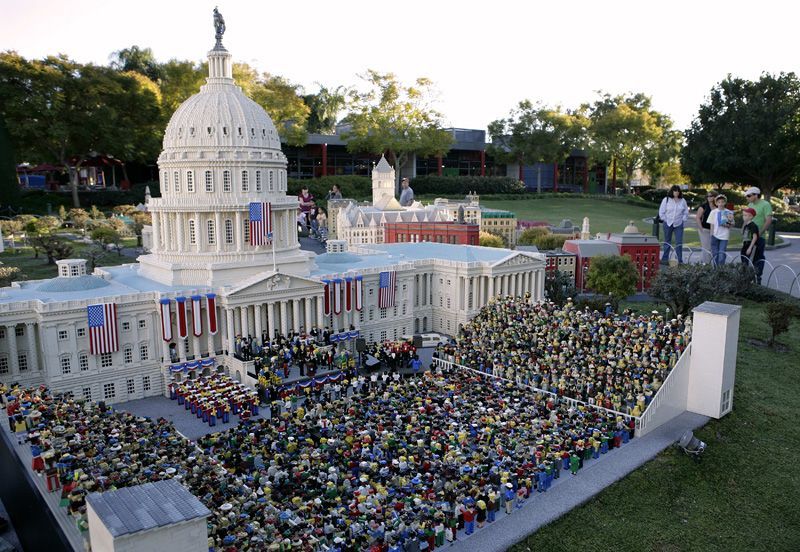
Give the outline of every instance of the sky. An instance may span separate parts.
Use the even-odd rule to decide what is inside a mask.
[[[362,1],[188,0],[0,0],[0,50],[13,50],[30,59],[63,52],[76,61],[108,64],[110,53],[134,45],[151,48],[159,61],[175,58],[201,61],[214,44],[212,10],[217,5],[228,27],[223,42],[236,61],[249,63],[261,71],[284,77],[314,93],[320,85],[355,85],[366,69],[395,73],[406,84],[421,76],[432,79],[438,92],[435,106],[444,116],[445,126],[485,129],[492,120],[504,117],[523,98],[569,109],[595,99],[599,90],[611,93],[642,92],[652,97],[654,108],[671,116],[677,129],[687,128],[712,87],[729,74],[755,80],[763,72],[800,71],[796,34],[800,4],[788,1],[647,0],[491,1],[410,0],[391,2]]]

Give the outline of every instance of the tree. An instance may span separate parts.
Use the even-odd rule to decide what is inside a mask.
[[[651,282],[650,295],[666,303],[675,314],[688,315],[691,309],[706,301],[714,299],[720,292],[720,279],[716,277],[714,269],[710,264],[681,264],[673,267],[662,268]]]
[[[672,129],[672,122],[669,117],[652,109],[650,97],[640,93],[612,96],[606,93],[591,105],[583,105],[582,110],[590,120],[589,131],[589,149],[592,158],[607,164],[612,164],[612,179],[616,181],[616,170],[619,163],[625,175],[625,183],[628,187],[636,169],[652,169],[660,163],[667,163],[677,155],[680,133]]]
[[[586,286],[596,292],[611,297],[615,303],[635,293],[636,287],[639,277],[635,266],[629,255],[622,256],[599,256],[593,258],[586,276]]]
[[[0,53],[0,117],[5,118],[19,159],[57,162],[66,168],[74,167],[71,180],[74,206],[79,206],[77,177],[82,161],[90,151],[108,152],[123,160],[150,160],[157,154],[162,126],[157,89],[150,80],[139,74],[120,73],[108,67],[80,64],[61,56],[29,61],[13,52]]]
[[[487,232],[480,232],[479,237],[479,245],[485,247],[504,248],[505,244],[502,237],[498,235]]]
[[[109,225],[104,224],[93,229],[90,234],[91,239],[93,240],[105,250],[107,250],[109,245],[114,246],[116,249],[119,255],[121,255],[121,237],[120,233]]]
[[[163,120],[167,120],[178,107],[182,103],[192,95],[198,92],[208,73],[203,64],[199,64],[189,61],[172,59],[161,65],[162,77],[159,83],[162,100],[162,114]]]
[[[160,81],[163,75],[162,67],[156,60],[151,48],[141,48],[138,46],[134,45],[129,48],[122,49],[111,54],[110,59],[112,68],[122,72],[135,72],[145,76],[155,82]]]
[[[769,342],[770,347],[775,347],[777,336],[786,332],[789,328],[793,319],[800,318],[800,307],[793,303],[784,301],[768,303],[765,309],[765,318],[771,330]]]
[[[550,230],[544,226],[526,228],[520,235],[517,241],[517,245],[536,245],[537,241],[543,237],[551,234]]]
[[[52,251],[58,247],[51,242],[55,239],[55,231],[61,227],[61,221],[56,217],[52,216],[32,217],[22,218],[24,227],[29,239],[29,242],[34,250],[34,258],[38,258],[39,250]],[[48,254],[48,264],[54,264],[53,256]]]
[[[556,270],[546,274],[544,285],[545,294],[549,300],[558,305],[563,305],[569,297],[574,297],[576,292],[574,276],[562,271]]]
[[[701,105],[697,116],[686,133],[686,143],[682,151],[682,165],[694,182],[734,182],[746,186],[757,185],[768,200],[772,192],[796,178],[800,159],[800,81],[794,73],[781,73],[777,75],[763,73],[757,82],[730,76],[713,87],[706,102]]]
[[[78,229],[85,230],[86,224],[91,218],[88,212],[83,209],[79,208],[71,208],[67,213],[67,218],[73,223],[74,227]]]
[[[20,279],[22,275],[20,269],[17,267],[11,266],[7,266],[0,263],[0,288],[7,287],[11,285],[11,283]]]
[[[587,119],[578,113],[562,112],[560,108],[553,109],[525,100],[520,102],[517,108],[512,110],[508,118],[494,121],[488,127],[492,142],[487,150],[496,158],[510,162],[520,162],[531,165],[541,163],[559,163],[565,160],[572,150],[585,144],[586,138]],[[537,189],[541,191],[541,166],[537,176]]]
[[[16,162],[12,145],[12,140],[5,122],[4,118],[0,115],[0,199],[0,205],[6,205],[11,206],[16,205],[20,194],[20,190],[16,172]]]
[[[348,151],[355,153],[387,154],[389,162],[396,168],[396,186],[399,187],[400,171],[411,154],[423,157],[446,154],[454,140],[452,134],[441,128],[441,114],[432,107],[434,91],[432,81],[426,78],[418,78],[414,85],[406,86],[399,82],[394,74],[368,70],[366,74],[361,76],[369,88],[366,92],[350,91],[350,112],[344,121],[349,127],[342,135],[347,144]]]
[[[307,136],[307,122],[310,110],[301,97],[302,87],[294,84],[282,77],[264,74],[258,86],[254,88],[252,98],[266,110],[275,125],[282,140],[289,145],[296,146],[301,146],[305,144]]]
[[[346,105],[346,99],[347,89],[341,85],[333,89],[329,89],[323,85],[319,85],[320,89],[317,93],[303,96],[303,100],[310,110],[307,129],[309,133],[326,134],[334,134],[339,115]]]

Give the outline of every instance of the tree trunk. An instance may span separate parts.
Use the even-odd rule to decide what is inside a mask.
[[[80,202],[78,192],[79,174],[80,162],[75,168],[74,179],[69,169],[68,163],[66,161],[62,161],[62,163],[66,168],[70,177],[70,185],[73,204],[75,208],[80,208]]]

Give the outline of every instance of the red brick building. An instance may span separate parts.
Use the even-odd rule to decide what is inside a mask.
[[[432,222],[400,222],[388,223],[384,224],[385,234],[385,243],[425,242],[470,245],[479,245],[479,224],[460,223],[453,221]]]
[[[564,243],[563,250],[576,255],[575,280],[575,284],[578,291],[582,292],[586,290],[584,279],[591,263],[591,258],[599,256],[615,256],[619,255],[619,249],[617,244],[602,239],[584,240],[568,240]]]
[[[649,289],[652,280],[659,270],[660,246],[656,237],[639,233],[637,228],[631,223],[622,233],[607,234],[605,239],[618,245],[620,255],[628,255],[635,264],[639,278],[637,285],[637,290],[642,291]]]

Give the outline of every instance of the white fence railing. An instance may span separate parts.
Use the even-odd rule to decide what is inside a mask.
[[[527,388],[536,392],[552,396],[560,402],[565,403],[572,407],[580,405],[616,416],[621,416],[627,420],[634,419],[636,423],[636,434],[641,437],[654,430],[686,410],[688,391],[689,369],[691,354],[691,343],[683,352],[663,383],[641,416],[636,417],[626,413],[610,409],[594,404],[568,397],[560,396],[556,393],[488,373],[455,363],[455,358],[451,355],[445,355],[440,358],[433,358],[433,362],[438,366],[453,367],[483,376],[513,383],[518,386]]]
[[[637,435],[645,435],[685,411],[687,406],[690,361],[692,345],[689,343],[644,412],[637,421]]]
[[[469,371],[481,376],[487,377],[509,382],[536,392],[549,395],[555,398],[558,402],[565,403],[574,408],[580,405],[607,413],[616,416],[621,416],[627,420],[633,419],[637,420],[637,428],[639,418],[626,413],[606,408],[601,406],[565,396],[561,396],[556,393],[501,377],[493,374],[480,371],[454,362],[454,356],[445,354],[445,358],[432,358],[434,364],[441,366],[454,367],[463,370]]]

